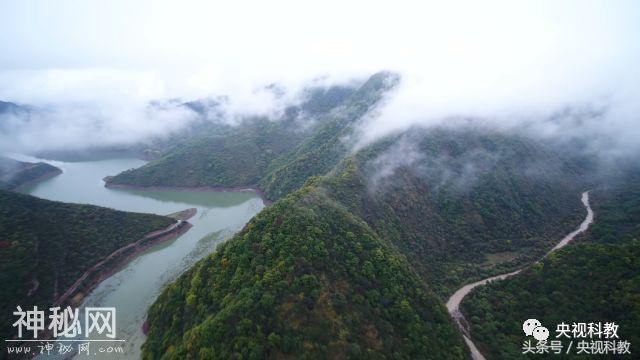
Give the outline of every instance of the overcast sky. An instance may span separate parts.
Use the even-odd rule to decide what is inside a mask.
[[[496,90],[496,84],[507,83],[508,87],[538,86],[537,81],[551,81],[550,74],[566,73],[562,78],[581,83],[603,81],[597,76],[609,77],[621,67],[637,60],[640,47],[640,3],[632,1],[470,1],[407,2],[395,1],[142,1],[0,0],[0,98],[22,101],[56,101],[70,97],[86,98],[118,95],[147,97],[184,96],[221,91],[240,84],[275,81],[294,82],[321,74],[339,76],[360,75],[381,69],[388,69],[426,77],[440,93]]]
[[[378,132],[386,133],[388,125],[401,126],[454,114],[486,116],[498,113],[556,109],[564,105],[589,103],[626,104],[624,126],[636,120],[629,120],[629,104],[640,103],[640,2],[636,1],[406,1],[222,1],[70,1],[0,0],[0,99],[34,104],[77,103],[119,104],[173,97],[194,98],[214,94],[229,94],[246,107],[256,102],[250,96],[256,87],[275,81],[294,88],[309,79],[323,75],[337,80],[364,76],[384,68],[403,74],[402,86],[376,121]]]

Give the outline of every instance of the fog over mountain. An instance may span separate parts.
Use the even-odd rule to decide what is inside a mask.
[[[520,131],[545,138],[588,139],[591,149],[607,157],[638,152],[640,100],[640,43],[634,35],[640,33],[640,6],[632,1],[535,1],[514,3],[507,1],[392,4],[383,2],[324,2],[310,5],[287,0],[266,4],[241,1],[215,4],[207,2],[85,2],[59,1],[54,5],[41,1],[4,3],[0,12],[0,99],[37,108],[27,114],[4,113],[0,127],[0,150],[7,151],[128,144],[177,131],[194,121],[196,113],[179,106],[149,106],[151,102],[178,98],[184,101],[206,98],[223,99],[224,120],[233,123],[245,115],[276,114],[300,99],[301,89],[314,83],[327,85],[363,79],[380,69],[399,73],[402,81],[363,122],[357,139],[350,139],[355,149],[383,136],[415,126],[467,123]]]
[[[426,0],[225,1],[185,0],[0,0],[0,283],[7,285],[0,293],[0,360],[52,351],[56,357],[90,356],[89,344],[98,358],[146,359],[515,359],[535,350],[562,350],[564,355],[633,353],[640,342],[640,59],[640,1],[628,0]],[[549,348],[546,337],[563,324],[587,324],[603,334],[576,334]]]

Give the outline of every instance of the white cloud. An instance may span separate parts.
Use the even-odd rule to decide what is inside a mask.
[[[328,74],[334,81],[360,77],[382,69],[397,71],[404,77],[401,86],[362,133],[366,140],[416,124],[433,124],[453,116],[479,116],[502,126],[521,126],[523,119],[540,118],[566,105],[605,103],[610,110],[601,127],[620,132],[620,144],[631,144],[638,133],[637,105],[640,101],[640,75],[636,65],[640,62],[640,5],[633,1],[450,1],[446,2],[362,1],[328,1],[309,3],[297,1],[131,1],[117,0],[106,2],[60,0],[54,4],[44,1],[23,1],[4,4],[0,16],[0,99],[32,103],[99,103],[130,110],[151,99],[181,97],[189,99],[220,94],[229,95],[231,112],[263,112],[280,104],[267,93],[255,90],[274,81],[297,90],[306,79]],[[112,120],[137,134],[139,124],[135,115]]]

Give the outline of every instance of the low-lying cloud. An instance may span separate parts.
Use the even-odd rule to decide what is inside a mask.
[[[142,1],[135,4],[115,0],[107,7],[61,0],[52,9],[44,2],[27,5],[20,1],[7,6],[0,16],[0,100],[21,102],[46,109],[22,125],[14,119],[3,119],[5,132],[0,138],[0,150],[20,151],[46,147],[62,148],[130,143],[178,131],[193,122],[194,113],[178,107],[158,109],[148,107],[151,101],[179,98],[183,101],[207,98],[216,100],[226,122],[235,123],[244,116],[262,114],[276,119],[286,106],[299,100],[300,90],[312,79],[327,84],[362,78],[384,68],[401,74],[401,84],[361,123],[355,147],[363,146],[382,137],[417,126],[451,126],[464,121],[551,139],[588,139],[592,151],[606,157],[626,156],[640,151],[640,70],[637,66],[640,61],[640,6],[634,1],[532,1],[518,2],[506,1],[426,3],[342,2],[331,0],[311,7],[286,0],[265,4],[192,2]],[[38,23],[40,31],[34,33],[32,23]]]
[[[32,109],[25,113],[7,114],[1,117],[0,132],[0,151],[32,153],[49,150],[77,150],[96,147],[124,146],[155,137],[162,137],[179,130],[196,118],[195,112],[183,107],[159,108],[142,104],[109,104],[60,105],[52,107]]]
[[[365,164],[365,170],[368,190],[372,193],[385,192],[394,187],[403,188],[403,181],[408,181],[412,178],[421,179],[428,187],[430,191],[436,193],[446,188],[449,192],[458,193],[463,193],[475,186],[481,177],[495,171],[501,159],[503,160],[514,154],[507,154],[504,149],[489,151],[479,146],[473,146],[458,154],[453,155],[447,152],[427,153],[422,149],[420,144],[423,140],[424,130],[415,129],[412,131],[404,134],[397,139],[385,150]],[[532,164],[522,164],[521,174],[526,174]],[[452,133],[439,133],[443,136],[450,137]],[[411,176],[398,176],[401,172]]]

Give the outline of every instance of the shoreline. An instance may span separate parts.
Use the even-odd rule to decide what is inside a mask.
[[[593,222],[594,214],[589,202],[589,191],[584,191],[581,196],[581,201],[587,211],[587,215],[577,228],[565,236],[544,255],[539,259],[532,263],[524,266],[511,272],[492,276],[472,283],[466,284],[454,292],[446,302],[446,306],[449,313],[461,334],[470,351],[471,358],[475,360],[485,360],[485,358],[472,341],[470,331],[470,327],[464,315],[460,309],[460,304],[464,299],[474,288],[485,285],[490,282],[504,280],[512,277],[545,259],[548,255],[569,244],[578,235],[586,231]]]
[[[251,192],[257,194],[263,202],[265,206],[271,205],[273,201],[268,199],[263,191],[257,187],[249,186],[233,187],[211,186],[195,186],[191,187],[187,186],[156,186],[158,185],[149,186],[126,184],[114,184],[110,182],[111,176],[103,177],[104,187],[112,189],[135,190],[160,191],[196,192]]]
[[[192,225],[186,221],[178,220],[167,227],[163,229],[156,230],[147,234],[143,237],[116,250],[104,258],[86,271],[60,296],[54,301],[54,306],[79,306],[88,294],[96,288],[100,283],[116,273],[145,251],[154,246],[164,242],[176,239],[190,229]],[[196,215],[193,212],[191,216]]]
[[[188,231],[193,225],[183,220],[175,220],[177,221],[162,229],[156,230],[146,234],[141,238],[118,249],[102,259],[96,264],[87,270],[60,296],[54,301],[52,306],[58,306],[62,308],[69,306],[79,308],[83,300],[101,283],[122,269],[129,263],[145,251],[154,246],[164,242],[174,240]],[[42,332],[43,338],[42,342],[57,341],[51,338],[50,329],[46,329]],[[195,212],[191,209],[187,209],[189,215],[187,219],[195,215]]]

